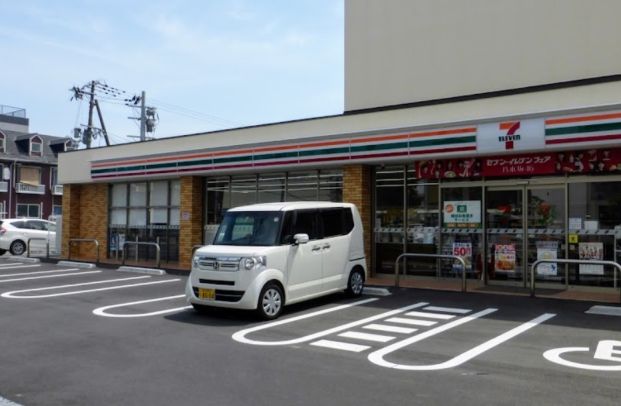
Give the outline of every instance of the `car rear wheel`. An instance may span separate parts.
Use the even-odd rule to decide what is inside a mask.
[[[16,240],[11,244],[10,249],[11,254],[19,256],[24,254],[26,250],[26,245],[23,241],[19,240]]]
[[[353,269],[350,274],[348,281],[348,285],[346,291],[347,294],[353,297],[361,296],[364,288],[364,275],[362,271],[358,269]]]
[[[283,293],[281,288],[276,283],[268,283],[262,290],[258,302],[257,311],[260,317],[267,320],[275,319],[281,314],[284,303]]]

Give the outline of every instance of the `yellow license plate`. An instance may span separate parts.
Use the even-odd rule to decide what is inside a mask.
[[[199,299],[210,300],[215,300],[215,289],[207,289],[199,288],[198,291],[198,297]]]

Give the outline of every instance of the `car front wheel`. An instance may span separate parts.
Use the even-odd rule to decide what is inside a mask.
[[[16,240],[11,244],[10,249],[11,254],[17,256],[22,255],[24,254],[26,250],[26,246],[24,242],[20,240]]]
[[[270,283],[262,288],[258,303],[257,310],[260,317],[267,320],[275,319],[281,314],[284,303],[284,299],[282,290],[276,283]]]

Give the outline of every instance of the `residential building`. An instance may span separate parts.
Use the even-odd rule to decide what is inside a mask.
[[[72,144],[71,139],[29,132],[29,120],[24,109],[0,105],[0,218],[28,217],[49,219],[52,215],[60,215],[62,211],[62,202],[63,186],[59,183],[57,168],[58,153],[68,150]]]

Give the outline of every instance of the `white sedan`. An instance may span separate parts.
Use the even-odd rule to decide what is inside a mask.
[[[27,252],[28,239],[34,239],[31,244],[31,248],[36,247],[40,249],[45,246],[45,242],[41,239],[46,239],[49,243],[50,249],[54,247],[56,235],[56,224],[52,222],[40,219],[30,219],[23,218],[19,219],[6,219],[0,220],[0,256],[9,251],[13,255],[21,255]]]

